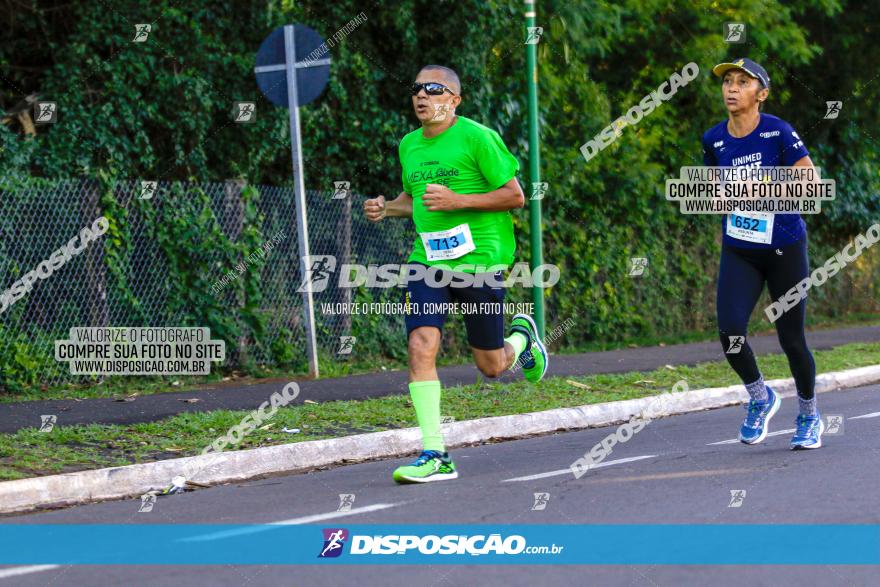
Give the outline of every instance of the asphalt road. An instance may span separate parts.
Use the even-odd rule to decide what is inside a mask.
[[[107,398],[77,400],[48,400],[0,404],[0,433],[10,433],[25,427],[40,427],[42,414],[57,415],[57,426],[95,423],[124,424],[153,421],[185,412],[201,412],[221,409],[238,410],[252,410],[285,386],[286,379],[251,385],[222,385],[184,392],[170,392],[141,396],[130,402],[122,402]],[[654,370],[666,364],[678,365],[720,360],[724,358],[720,343],[711,342],[649,347],[553,356],[548,372],[550,376],[575,376],[588,374]],[[390,371],[355,376],[298,382],[302,391],[294,404],[301,403],[307,399],[320,402],[358,399],[408,393],[406,371]],[[855,342],[880,342],[880,326],[811,331],[806,335],[812,349],[820,350]],[[481,375],[473,365],[439,368],[440,379],[445,386],[475,383]],[[775,334],[749,337],[749,343],[757,355],[782,353]],[[521,379],[521,374],[506,373],[499,381]],[[196,403],[183,402],[191,399],[199,399]]]
[[[822,414],[844,416],[841,433],[825,435],[823,449],[794,452],[787,449],[798,404],[793,398],[786,399],[771,426],[771,434],[761,446],[744,446],[734,440],[744,412],[740,406],[654,420],[625,444],[618,444],[599,467],[577,480],[567,471],[570,464],[614,429],[608,427],[459,449],[451,452],[462,475],[458,480],[427,485],[395,486],[390,479],[391,468],[409,460],[380,461],[223,486],[160,499],[150,513],[138,513],[140,499],[108,502],[43,513],[4,518],[1,523],[262,523],[286,520],[291,523],[366,524],[495,524],[651,524],[694,523],[699,524],[880,523],[880,435],[880,385],[819,395]],[[567,566],[563,567],[533,566],[315,566],[286,567],[229,565],[222,567],[0,567],[0,586],[95,585],[242,586],[345,585],[357,583],[359,587],[398,585],[524,585],[765,585],[876,585],[879,568],[864,566]],[[341,517],[337,510],[341,493],[356,494],[352,510]],[[550,493],[545,510],[533,510],[535,492]],[[729,507],[734,490],[746,490],[740,507]],[[756,537],[755,548],[773,548]],[[810,548],[809,536],[804,536],[804,548]]]

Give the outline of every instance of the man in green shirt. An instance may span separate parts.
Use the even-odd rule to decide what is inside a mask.
[[[458,75],[451,69],[431,64],[420,71],[412,88],[413,108],[422,127],[406,135],[399,144],[403,191],[388,203],[383,196],[364,202],[366,218],[377,223],[387,216],[412,217],[417,231],[410,257],[406,299],[410,309],[406,316],[408,345],[410,392],[423,438],[423,451],[415,463],[395,469],[394,478],[398,483],[423,482],[457,478],[457,472],[444,447],[440,426],[441,387],[436,368],[436,357],[440,347],[441,333],[449,306],[455,302],[469,307],[471,311],[462,311],[476,367],[488,377],[497,377],[517,362],[528,381],[539,382],[546,372],[548,355],[532,318],[520,313],[513,318],[508,337],[504,337],[502,272],[514,261],[515,245],[511,210],[524,206],[524,195],[516,178],[519,166],[496,132],[454,112],[462,100]]]

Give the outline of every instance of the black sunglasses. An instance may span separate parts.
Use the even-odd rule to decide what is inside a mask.
[[[413,83],[411,90],[412,95],[416,96],[423,88],[427,94],[436,96],[441,95],[446,91],[453,95],[456,95],[450,89],[442,84],[435,82],[429,82],[425,83]]]

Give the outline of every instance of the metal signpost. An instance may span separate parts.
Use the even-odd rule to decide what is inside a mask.
[[[540,145],[537,86],[538,82],[537,59],[537,42],[541,36],[535,32],[536,0],[524,0],[525,12],[525,26],[530,35],[535,35],[531,42],[527,41],[525,46],[526,52],[528,99],[529,144],[529,173],[533,191],[540,182]],[[531,264],[533,275],[536,269],[543,264],[542,235],[542,215],[540,198],[531,197],[529,201]],[[535,311],[535,321],[541,337],[545,336],[545,322],[544,291],[543,287],[533,286],[532,293]]]
[[[305,286],[303,293],[304,318],[310,375],[318,378],[319,372],[312,286],[309,276],[310,262],[307,215],[302,161],[299,107],[308,103],[320,95],[329,80],[330,57],[324,41],[316,31],[304,25],[284,25],[275,30],[263,41],[257,54],[255,72],[259,88],[271,103],[289,108],[289,119],[293,174],[297,215],[297,232],[302,273]]]

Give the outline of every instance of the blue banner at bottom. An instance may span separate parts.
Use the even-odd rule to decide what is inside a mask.
[[[148,525],[0,524],[0,564],[181,565],[275,564],[279,565],[334,564],[563,564],[596,565],[769,564],[880,565],[880,525],[372,525],[350,524],[328,525]],[[757,542],[771,547],[755,548]]]

